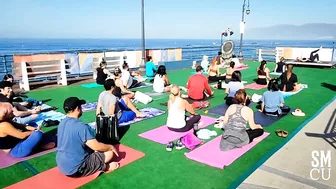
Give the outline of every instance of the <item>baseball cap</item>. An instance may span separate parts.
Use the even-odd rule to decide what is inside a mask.
[[[0,84],[0,89],[4,89],[6,87],[12,87],[13,85],[11,82],[7,81],[1,81]]]
[[[68,98],[64,101],[63,108],[66,113],[75,109],[80,106],[87,103],[86,102],[85,100],[80,100],[79,98],[75,97],[70,97]]]
[[[205,69],[202,68],[202,66],[198,65],[196,68],[196,72],[199,72]]]

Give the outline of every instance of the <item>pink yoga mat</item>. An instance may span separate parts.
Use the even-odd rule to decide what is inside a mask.
[[[193,132],[193,130],[191,130],[187,132],[176,132],[170,131],[166,125],[154,129],[138,135],[141,137],[153,141],[162,144],[167,144],[167,143],[178,139],[185,135],[189,132]],[[201,115],[201,121],[203,124],[198,128],[204,128],[214,123],[215,123],[216,120],[217,119],[206,116]]]
[[[186,157],[192,160],[218,168],[223,169],[224,169],[224,166],[228,166],[229,165],[237,159],[248,151],[258,143],[265,138],[270,134],[265,132],[262,136],[255,140],[251,143],[241,148],[239,148],[224,152],[220,150],[220,145],[221,137],[223,136],[219,136],[209,142],[190,152],[186,153],[185,154]]]
[[[55,148],[52,149],[44,151],[34,154],[31,155],[24,158],[14,158],[9,155],[1,150],[0,151],[0,169],[8,167],[20,162],[24,161],[37,157],[41,156],[54,151],[57,149]]]
[[[267,87],[267,85],[261,85],[254,83],[247,85],[244,87],[247,89],[259,90]]]
[[[238,71],[243,70],[250,68],[247,66],[240,66],[242,67],[234,68],[234,70],[240,70]]]
[[[41,189],[74,189],[79,187],[90,182],[98,177],[102,172],[98,172],[92,175],[86,177],[78,178],[72,178],[65,176],[61,174],[57,167],[56,167],[43,172],[38,174],[34,176],[10,186],[6,187],[6,189],[24,189],[28,188]],[[113,160],[119,162],[121,168],[126,165],[135,161],[145,156],[145,154],[141,152],[126,146],[120,144],[115,146],[119,154],[119,158]]]

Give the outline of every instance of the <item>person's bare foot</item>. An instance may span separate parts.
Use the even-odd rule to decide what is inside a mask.
[[[147,117],[145,116],[147,115],[140,113],[142,112],[140,112],[136,114],[136,117],[141,118]]]
[[[40,146],[41,149],[44,150],[52,149],[52,148],[56,147],[56,143],[55,142],[51,142]]]
[[[108,164],[107,170],[109,171],[113,171],[119,168],[119,163],[117,162],[112,162]]]

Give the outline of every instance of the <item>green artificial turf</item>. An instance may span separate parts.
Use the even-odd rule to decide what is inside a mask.
[[[165,188],[169,189],[180,188],[197,188],[212,189],[227,188],[236,180],[249,170],[254,164],[267,155],[270,151],[278,146],[284,139],[277,137],[274,133],[275,130],[280,128],[286,130],[290,133],[311,116],[334,96],[335,92],[320,85],[324,82],[331,84],[335,81],[335,70],[330,69],[312,68],[295,68],[294,71],[298,76],[299,82],[308,84],[308,89],[305,89],[298,94],[285,99],[287,105],[293,108],[300,108],[306,113],[306,117],[296,117],[289,115],[270,126],[265,128],[265,131],[272,134],[223,170],[215,168],[187,159],[183,154],[189,150],[184,149],[180,151],[166,152],[165,146],[139,137],[139,134],[166,124],[167,113],[163,115],[144,121],[133,124],[121,140],[121,143],[128,146],[145,153],[144,157],[110,174],[104,174],[95,180],[83,186],[82,188],[115,188],[122,189],[137,188],[150,189]],[[48,105],[58,106],[62,112],[62,104],[65,98],[71,96],[76,96],[87,100],[87,102],[93,102],[97,100],[99,94],[104,88],[94,88],[90,89],[84,88],[79,85],[72,85],[74,86],[61,87],[50,89],[33,91],[29,93],[30,97],[41,99],[52,98]],[[18,164],[11,167],[0,170],[0,175],[7,180],[1,182],[0,187],[9,185],[34,175],[23,166]],[[29,160],[26,162],[40,173],[56,166],[55,157],[55,153],[51,153],[46,155]],[[169,77],[171,83],[185,86],[186,83],[191,73],[191,69],[169,71]],[[256,70],[259,65],[259,62],[248,62],[249,69],[241,71],[244,80],[251,84],[255,78]],[[166,110],[166,108],[158,103],[167,102],[168,94],[160,97],[154,97],[154,101],[148,105],[138,104],[139,109],[148,106]],[[224,103],[224,90],[215,90],[215,97],[209,100],[211,104],[210,108]],[[94,121],[95,111],[84,113],[81,119],[86,122],[90,122]],[[254,93],[261,94],[267,89],[257,90],[246,90],[251,97]],[[208,129],[216,130],[219,135],[222,131],[211,126]],[[141,91],[151,91],[151,87],[139,89]],[[274,69],[274,63],[269,63],[268,67]],[[204,110],[198,110],[198,113],[205,115]],[[255,107],[252,108],[256,111]]]

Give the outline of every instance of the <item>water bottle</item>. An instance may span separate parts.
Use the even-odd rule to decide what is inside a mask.
[[[222,89],[222,81],[220,79],[217,84],[217,88],[220,89]]]

